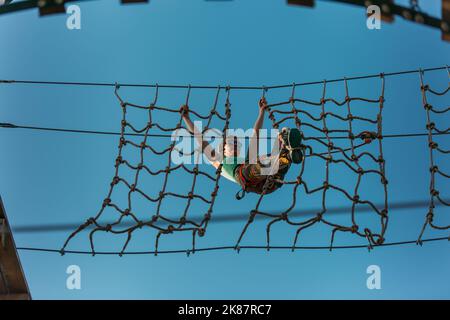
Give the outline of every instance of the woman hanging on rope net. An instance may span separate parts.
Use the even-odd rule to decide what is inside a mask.
[[[259,100],[259,112],[253,128],[252,135],[249,144],[249,151],[246,158],[241,157],[240,150],[242,145],[239,141],[237,136],[226,133],[224,141],[219,144],[218,148],[214,149],[211,144],[204,140],[200,130],[195,125],[190,118],[188,105],[182,106],[183,115],[183,119],[187,127],[191,134],[193,133],[202,149],[202,152],[206,157],[211,165],[217,169],[222,165],[221,175],[229,180],[238,184],[242,187],[242,190],[235,195],[238,200],[243,198],[246,192],[251,192],[259,194],[265,194],[272,193],[283,185],[281,182],[288,171],[292,163],[297,164],[301,163],[303,158],[301,132],[296,128],[290,128],[284,127],[277,136],[277,143],[274,149],[280,151],[267,155],[258,156],[258,147],[259,133],[263,126],[265,114],[267,109],[267,102],[264,97]],[[271,164],[269,169],[263,162]]]

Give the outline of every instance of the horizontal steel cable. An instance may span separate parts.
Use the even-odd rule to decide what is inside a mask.
[[[20,84],[43,85],[58,85],[81,86],[95,86],[114,87],[118,85],[121,87],[165,88],[184,89],[212,89],[217,90],[218,88],[236,90],[258,90],[269,89],[290,88],[294,85],[296,87],[300,86],[319,85],[323,85],[323,80],[317,81],[281,85],[267,86],[234,86],[228,85],[224,86],[196,85],[175,85],[153,84],[146,84],[142,83],[138,84],[127,83],[97,82],[79,82],[57,81],[31,80],[12,80],[2,79],[0,83],[7,84]],[[440,67],[408,70],[393,72],[383,73],[384,77],[419,73],[422,71],[427,72],[443,70],[447,69],[447,66],[442,66]],[[380,74],[374,74],[326,80],[327,83],[341,82],[354,80],[358,80],[374,78],[379,78]]]
[[[168,250],[124,252],[109,252],[101,251],[93,253],[89,251],[66,250],[62,251],[57,249],[53,249],[32,247],[18,247],[17,250],[24,251],[46,252],[50,253],[71,254],[100,255],[146,255],[169,254],[182,253],[189,254],[197,252],[229,250],[235,250],[238,252],[244,249],[258,249],[281,250],[330,250],[329,246],[269,246],[271,247],[263,246],[249,246],[223,246],[188,249]],[[371,246],[372,248],[377,247],[400,246],[410,244],[418,244],[416,239],[407,241],[390,242]],[[340,246],[333,246],[331,249],[362,249],[366,248],[370,250],[370,246],[366,245],[344,245]],[[434,242],[446,240],[450,242],[450,238],[444,237],[424,239],[423,238],[422,243],[429,242]]]

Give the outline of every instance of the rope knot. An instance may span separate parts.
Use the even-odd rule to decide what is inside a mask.
[[[111,199],[109,198],[105,198],[107,199],[104,199],[103,203],[103,207],[105,207],[111,203]]]
[[[255,210],[252,210],[250,213],[248,222],[249,221],[251,223],[253,222],[255,217],[256,217],[257,211]]]
[[[439,195],[439,191],[435,189],[432,189],[430,192],[431,195],[434,196],[438,196]]]
[[[118,176],[115,176],[113,179],[112,183],[110,184],[113,185],[117,185],[119,183],[120,179]]]
[[[188,114],[189,112],[189,108],[187,104],[185,104],[181,106],[179,110],[179,111],[183,116]]]

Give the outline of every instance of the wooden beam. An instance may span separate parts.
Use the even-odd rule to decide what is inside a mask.
[[[14,294],[0,295],[0,301],[11,300],[30,300],[30,297],[28,293],[21,293],[23,294],[17,293],[19,294]]]
[[[0,275],[0,300],[30,300],[31,298],[28,287],[22,268],[8,221],[1,197],[0,198]]]

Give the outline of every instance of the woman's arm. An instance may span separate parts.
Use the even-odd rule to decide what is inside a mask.
[[[182,115],[183,121],[184,121],[189,132],[194,135],[195,139],[197,140],[198,144],[202,146],[202,153],[204,153],[212,165],[216,168],[218,168],[220,164],[221,163],[215,159],[214,153],[215,153],[211,146],[208,142],[203,140],[203,134],[197,128],[190,118],[189,113],[189,109],[187,105],[183,105],[185,106],[182,106]]]
[[[265,98],[264,97],[260,99],[259,104],[259,113],[257,118],[254,124],[253,131],[253,135],[250,140],[249,145],[249,159],[250,163],[256,163],[257,158],[258,154],[258,150],[259,130],[263,127],[265,113],[267,106],[267,102]]]

